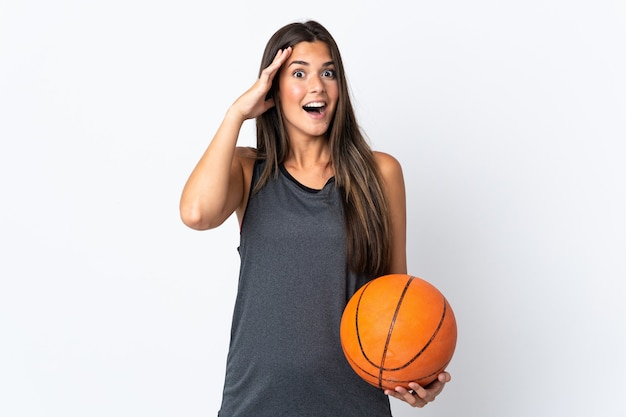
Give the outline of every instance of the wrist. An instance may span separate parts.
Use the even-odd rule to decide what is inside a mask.
[[[226,112],[224,119],[225,122],[230,123],[241,125],[248,119],[235,107],[231,105]]]

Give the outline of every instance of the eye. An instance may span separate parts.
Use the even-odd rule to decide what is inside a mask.
[[[336,76],[336,71],[332,69],[327,69],[322,72],[322,77],[327,78],[334,79]]]
[[[300,70],[295,70],[292,75],[296,78],[303,78],[305,75],[304,71]]]

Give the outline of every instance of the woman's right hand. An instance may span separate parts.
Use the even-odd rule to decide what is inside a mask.
[[[272,63],[262,71],[260,76],[251,88],[249,89],[234,102],[230,110],[235,111],[245,120],[254,118],[259,116],[269,109],[275,106],[274,98],[266,99],[267,95],[271,88],[273,79],[282,65],[288,59],[293,49],[289,47],[278,51]]]

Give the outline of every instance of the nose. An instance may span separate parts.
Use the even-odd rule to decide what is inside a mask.
[[[322,79],[319,75],[312,75],[309,81],[309,88],[310,92],[315,93],[320,93],[326,90],[325,89],[324,83]]]

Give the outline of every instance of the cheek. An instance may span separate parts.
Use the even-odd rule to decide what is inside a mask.
[[[337,81],[331,81],[326,83],[325,88],[327,94],[331,99],[336,100],[338,99],[339,91],[339,86]]]
[[[287,84],[281,86],[280,93],[281,98],[283,102],[299,102],[302,98],[305,93],[304,88],[296,84]]]
[[[335,84],[327,89],[327,93],[329,98],[334,104],[336,107],[338,100],[339,94],[339,90],[337,85]]]

